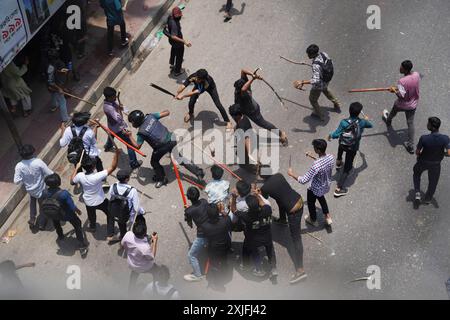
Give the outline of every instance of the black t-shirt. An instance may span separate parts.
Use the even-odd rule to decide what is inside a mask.
[[[245,92],[235,92],[235,103],[240,105],[240,109],[242,113],[246,114],[244,115],[249,115],[253,113],[260,108],[257,102],[253,99],[251,89],[250,89]],[[249,78],[245,75],[240,78],[247,82]]]
[[[171,36],[176,36],[182,39],[183,39],[182,29],[181,27],[180,20],[178,20],[174,19],[171,15],[170,17],[169,15],[167,23],[169,32]],[[178,45],[178,42],[174,42],[171,38],[169,38],[169,42],[172,44],[177,43]],[[181,42],[180,45],[182,45]]]
[[[422,150],[421,154],[417,157],[419,161],[427,161],[438,162],[442,161],[444,157],[445,151],[450,149],[450,138],[446,135],[441,134],[437,132],[426,135],[422,135],[417,146],[417,149]]]
[[[183,82],[183,85],[186,87],[193,83],[196,89],[200,91],[200,93],[202,93],[207,90],[213,90],[216,86],[216,85],[213,78],[208,74],[208,75],[205,81],[201,84],[200,85],[193,82],[193,78],[197,77],[197,72],[196,72],[192,74]]]
[[[208,219],[207,212],[208,206],[208,202],[204,199],[200,199],[199,202],[186,209],[185,210],[185,219],[188,223],[192,223],[192,221],[194,222],[197,228],[197,237],[201,238],[205,237],[202,227],[202,226]]]
[[[289,184],[281,173],[277,173],[269,178],[264,184],[261,189],[262,196],[266,198],[271,197],[276,200],[278,205],[283,207],[279,209],[285,210],[286,212],[290,212],[301,198],[301,195],[294,190]]]
[[[204,234],[208,240],[208,250],[213,252],[217,250],[224,251],[228,250],[231,246],[231,239],[229,234],[232,230],[232,222],[229,216],[219,216],[219,220],[214,224],[208,221],[203,224],[202,226]]]
[[[248,239],[251,246],[257,247],[263,245],[267,245],[272,242],[271,225],[272,208],[268,205],[266,205],[261,208],[261,211],[257,213],[236,211],[235,215],[238,217],[239,221],[238,223],[241,222],[245,225],[245,235]]]

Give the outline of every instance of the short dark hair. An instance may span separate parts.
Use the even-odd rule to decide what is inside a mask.
[[[246,182],[241,180],[236,183],[236,188],[238,192],[241,197],[247,196],[250,192],[251,190],[251,186]]]
[[[327,146],[327,142],[323,139],[314,139],[312,142],[313,147],[322,154],[326,152]]]
[[[186,195],[189,200],[193,202],[198,201],[200,194],[199,190],[195,187],[192,187],[192,186],[188,188]]]
[[[32,158],[35,152],[35,148],[31,145],[30,144],[26,144],[21,147],[20,146],[19,153],[23,160],[28,160]]]
[[[309,57],[316,56],[319,52],[319,47],[315,44],[311,44],[311,46],[310,44],[306,50],[306,52]]]
[[[169,268],[165,265],[161,265],[158,269],[156,275],[157,282],[158,281],[163,283],[167,283],[170,278],[170,273]]]
[[[112,97],[117,95],[117,93],[115,89],[111,87],[105,87],[103,91],[103,94],[105,97],[106,98]]]
[[[428,119],[428,123],[431,129],[435,130],[439,130],[439,129],[441,125],[441,120],[437,117],[431,117]]]
[[[246,199],[246,203],[248,207],[249,211],[249,213],[253,213],[254,214],[259,212],[260,210],[259,201],[256,196],[252,195],[249,195]]]
[[[96,160],[91,158],[88,156],[89,157],[84,157],[82,161],[81,165],[84,170],[89,173],[93,171],[96,164]]]
[[[129,179],[131,175],[131,171],[126,169],[122,169],[118,171],[117,175],[117,179],[118,179],[120,183],[124,183]]]
[[[61,184],[61,180],[60,176],[56,173],[52,173],[54,174],[49,175],[46,177],[45,177],[44,181],[49,188],[58,188]]]
[[[73,114],[72,121],[75,126],[79,127],[87,124],[89,119],[90,119],[91,114],[88,112],[77,112]]]
[[[213,165],[211,168],[211,170],[212,176],[214,180],[219,180],[223,177],[224,171],[221,167],[217,165]]]
[[[241,112],[240,105],[238,104],[234,104],[229,107],[229,114],[233,117],[240,116],[244,114]]]
[[[413,68],[413,64],[410,60],[406,60],[402,62],[401,65],[405,71],[410,72]]]
[[[234,86],[235,90],[239,92],[241,91],[243,86],[244,86],[246,82],[245,79],[240,78],[239,80],[235,81]]]
[[[145,218],[144,220],[138,220],[137,218],[141,215],[138,215],[134,224],[132,230],[133,233],[137,238],[142,239],[146,236],[147,232],[147,227],[145,222]]]
[[[351,117],[358,117],[360,114],[363,108],[363,105],[359,102],[355,102],[350,104],[349,111]]]
[[[208,72],[204,69],[199,69],[196,74],[198,79],[203,80],[205,80],[208,76]]]
[[[217,223],[217,222],[219,219],[219,211],[217,205],[218,204],[209,204],[207,211],[208,221],[212,223]]]

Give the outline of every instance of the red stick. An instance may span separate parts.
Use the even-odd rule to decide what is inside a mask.
[[[213,157],[211,156],[205,151],[197,145],[194,142],[193,146],[200,150],[206,155],[216,164],[226,171],[228,172],[233,176],[240,181],[244,180],[236,174],[224,164],[223,164],[218,161]]]
[[[112,135],[129,148],[133,150],[137,153],[143,156],[143,157],[147,157],[146,155],[139,150],[133,146],[129,144],[122,139],[115,133],[108,128],[101,124],[100,122],[96,121],[101,128],[107,133],[111,134]]]
[[[188,178],[187,179],[184,175],[182,179],[198,188],[202,190],[205,189],[205,186],[199,184],[193,181]]]
[[[206,262],[205,269],[205,275],[208,274],[210,263],[209,257]]]
[[[188,206],[186,197],[184,191],[180,176],[175,160],[174,160],[172,155],[171,154],[171,159],[176,177],[181,195],[183,203],[185,208]]]
[[[389,88],[368,88],[364,89],[355,89],[349,90],[349,93],[356,93],[373,92],[383,92],[388,91],[391,89]]]

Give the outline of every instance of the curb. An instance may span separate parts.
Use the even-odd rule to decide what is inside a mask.
[[[94,83],[82,99],[90,101],[99,101],[102,96],[104,87],[113,83],[119,83],[129,70],[133,59],[136,55],[141,44],[150,33],[158,24],[176,0],[167,0],[155,10],[156,14],[148,19],[130,44],[129,49],[122,53],[122,55],[111,62]],[[20,204],[27,194],[24,188],[20,186],[15,186],[13,193],[10,197],[0,209],[0,235],[3,235],[16,219],[20,212],[13,214],[16,208],[25,208],[24,204]],[[56,172],[61,172],[66,169],[65,158],[65,150],[60,148],[59,143],[59,131],[57,131],[37,157],[48,163],[50,168]],[[93,115],[100,114],[102,106],[97,104],[94,108],[83,102],[79,102],[73,110],[79,112],[89,111]]]

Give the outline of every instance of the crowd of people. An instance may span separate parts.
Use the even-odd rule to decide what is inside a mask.
[[[271,226],[272,222],[288,226],[293,249],[292,260],[295,271],[289,282],[294,285],[308,277],[303,264],[304,250],[300,231],[304,208],[303,198],[286,180],[287,175],[301,184],[308,184],[307,195],[308,215],[304,216],[305,222],[316,228],[320,226],[315,202],[320,203],[325,228],[330,232],[333,223],[326,197],[331,190],[333,169],[337,169],[340,173],[334,195],[337,199],[348,194],[347,180],[359,151],[363,132],[373,127],[360,102],[351,103],[348,110],[349,114],[329,136],[327,140],[338,139],[339,145],[337,158],[327,152],[328,142],[323,139],[313,139],[312,144],[315,154],[307,153],[314,161],[309,170],[302,175],[296,173],[290,162],[288,172],[257,173],[263,180],[262,186],[239,180],[234,184],[224,179],[224,165],[217,164],[211,167],[212,180],[206,184],[204,170],[179,154],[174,134],[161,122],[171,113],[166,111],[147,114],[139,110],[133,110],[127,115],[115,89],[107,86],[104,90],[104,112],[107,118],[108,138],[104,146],[106,152],[115,152],[109,168],[104,169],[97,139],[98,121],[92,119],[88,113],[74,113],[69,126],[62,124],[60,146],[67,149],[67,159],[74,167],[69,183],[82,189],[90,232],[97,232],[96,210],[105,212],[107,224],[107,241],[111,243],[120,242],[125,251],[130,269],[130,292],[134,292],[139,273],[151,273],[155,280],[145,288],[144,293],[173,298],[179,297],[179,293],[169,283],[170,274],[168,268],[156,264],[158,234],[148,235],[144,209],[140,206],[138,190],[129,184],[132,171],[144,165],[135,155],[146,141],[153,150],[150,162],[154,172],[155,187],[160,188],[168,183],[167,174],[160,161],[167,154],[177,154],[179,164],[196,176],[200,185],[187,188],[186,195],[190,203],[185,205],[184,217],[188,226],[196,228],[196,236],[186,256],[193,270],[183,277],[187,282],[200,282],[206,277],[209,287],[222,292],[229,278],[228,254],[235,250],[232,246],[233,232],[243,232],[245,239],[242,244],[240,268],[258,277],[267,277],[276,285],[278,272]],[[75,206],[68,190],[61,189],[61,177],[34,155],[35,151],[31,145],[24,145],[20,152],[23,160],[17,164],[14,182],[24,185],[30,196],[30,228],[44,230],[48,219],[52,221],[61,242],[64,238],[60,221],[67,221],[74,227],[82,258],[88,254],[88,245],[81,229],[81,210]],[[189,110],[184,119],[186,123],[193,119],[195,105],[199,95],[207,91],[221,114],[228,130],[252,130],[252,123],[266,130],[278,130],[280,145],[288,146],[287,134],[262,117],[261,107],[254,98],[251,87],[254,81],[264,80],[258,73],[243,69],[234,85],[234,103],[229,109],[229,116],[220,101],[216,82],[204,68],[187,77],[174,96],[179,100],[189,98]],[[442,122],[436,116],[428,119],[429,134],[421,137],[416,147],[417,163],[414,168],[415,207],[429,203],[435,193],[440,174],[440,165],[445,155],[450,156],[450,138],[438,132]],[[392,110],[383,112],[383,118],[389,127],[397,112],[405,112],[409,131],[409,138],[405,145],[408,152],[414,152],[414,115],[418,106],[420,77],[409,60],[401,62],[400,72],[404,75],[391,90],[397,98]],[[310,102],[317,120],[323,120],[323,113],[317,99],[322,93],[333,103],[336,111],[340,113],[342,105],[328,87],[333,77],[333,64],[330,56],[313,43],[305,50],[312,67],[312,79],[294,81],[294,87],[301,90],[304,85],[311,85]],[[172,50],[169,63],[176,76],[181,75],[184,47],[192,44],[182,38],[180,20],[183,14],[177,6],[169,17],[167,34]],[[106,178],[116,170],[121,149],[117,146],[114,137],[119,138],[127,146],[130,169],[117,171],[117,182],[110,186],[108,194],[104,192]],[[429,185],[423,202],[421,197],[420,178],[424,170],[429,172]],[[246,157],[250,156],[250,141],[241,135],[236,142],[245,145]],[[279,217],[274,217],[275,210],[271,207],[270,197],[277,203]],[[191,83],[195,87],[187,94],[182,94]],[[115,221],[119,227],[119,236],[115,236]],[[116,21],[108,24],[108,30],[116,24],[123,25]],[[264,256],[268,257],[268,263],[264,263]],[[37,203],[41,209],[38,216]],[[126,119],[134,128],[129,128]]]

